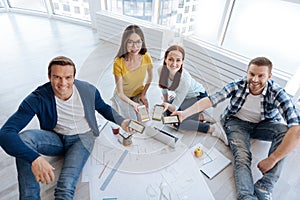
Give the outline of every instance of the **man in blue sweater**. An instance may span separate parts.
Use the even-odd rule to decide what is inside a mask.
[[[107,104],[103,100],[97,88],[86,82],[80,81],[75,79],[76,68],[72,60],[62,55],[51,60],[48,67],[48,74],[49,82],[39,87],[25,98],[17,110],[7,121],[0,130],[0,146],[10,155],[16,157],[16,163],[18,176],[20,199],[32,200],[36,199],[40,199],[40,190],[39,183],[49,183],[55,179],[52,166],[42,155],[53,156],[64,155],[64,161],[55,191],[55,199],[73,199],[74,194],[78,179],[83,167],[89,156],[94,146],[94,138],[99,135],[95,114],[95,110],[108,120],[120,125],[126,132],[131,131],[127,126],[130,119],[125,119],[121,116]],[[29,130],[21,131],[32,119],[36,115],[40,124],[40,129]]]

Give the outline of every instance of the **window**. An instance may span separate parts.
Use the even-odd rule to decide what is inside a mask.
[[[88,17],[86,18],[89,18],[90,12],[89,8],[84,8],[84,15]]]
[[[89,21],[91,20],[90,16],[89,7],[89,1],[87,0],[7,0],[7,4],[9,5],[9,8],[15,8],[32,11],[42,12],[46,14],[47,13],[50,15],[58,15],[66,17],[70,17],[82,20]],[[46,9],[46,5],[49,5],[52,4],[52,6],[48,6],[48,10]],[[82,13],[81,9],[85,11]],[[0,0],[0,4],[2,1]]]
[[[182,18],[182,14],[181,13],[177,15],[177,18],[176,23],[181,23]]]
[[[145,2],[145,15],[148,16],[152,16],[153,11],[152,8],[152,2]]]
[[[82,20],[89,21],[90,21],[90,17],[89,4],[87,1],[83,0],[51,0],[53,9],[53,14],[70,17]]]
[[[193,16],[190,18],[190,22],[194,22],[195,20],[195,16]]]
[[[76,6],[74,8],[74,13],[79,14],[80,14],[80,7]]]
[[[298,54],[300,51],[300,27],[298,26],[300,19],[300,1],[284,0],[263,1],[259,0],[246,1],[240,0],[231,1],[221,0],[201,0],[197,9],[195,21],[195,33],[194,35],[207,42],[246,57],[250,59],[257,56],[266,56],[273,62],[275,70],[277,74],[281,73],[290,78],[285,88],[290,95],[294,96],[300,86],[300,58]]]
[[[222,18],[222,14],[224,11],[226,0],[201,0],[199,3],[198,8],[195,14],[196,18],[195,19],[195,31],[194,35],[198,36],[202,40],[204,40],[212,44],[218,45],[218,40],[219,40],[218,36],[219,28],[221,25]]]
[[[186,6],[185,9],[185,11],[183,12],[188,13],[189,11],[189,6]]]
[[[167,25],[167,19],[163,18],[165,19],[162,19],[161,24],[163,25]]]
[[[9,0],[8,3],[9,7],[13,8],[17,8],[22,9],[35,11],[42,12],[47,12],[47,10],[44,1],[40,0]]]
[[[300,29],[299,25],[300,19],[300,4],[277,0],[267,1],[254,0],[250,1],[236,0],[232,15],[224,41],[223,47],[230,50],[246,56],[250,58],[263,55],[269,58],[273,63],[275,68],[295,76],[298,74],[294,79],[299,81],[288,84],[287,91],[293,95],[296,91],[298,87],[291,87],[300,84],[300,59],[299,55],[300,49]]]
[[[184,0],[179,0],[178,8],[183,8],[184,6]]]
[[[197,9],[197,5],[193,5],[192,7],[192,11],[195,12]]]
[[[53,6],[54,10],[59,10],[59,4],[57,3],[53,3]]]
[[[70,6],[65,4],[63,4],[63,11],[70,12]]]
[[[152,1],[148,0],[134,0],[136,1],[128,0],[123,0],[123,14],[126,15],[138,18],[149,21],[151,21],[152,17],[153,10],[152,9]]]

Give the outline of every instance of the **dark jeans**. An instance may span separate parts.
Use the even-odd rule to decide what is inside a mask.
[[[210,127],[210,125],[199,121],[199,117],[200,113],[197,113],[187,118],[180,123],[177,127],[177,128],[181,130],[196,131],[200,132],[207,133]],[[189,107],[191,106],[199,100],[203,98],[208,96],[206,92],[204,93],[200,93],[197,97],[186,99],[184,99],[184,100],[178,109],[180,112],[180,110],[184,110]],[[166,114],[168,117],[171,113],[171,112],[167,110]],[[168,103],[172,103],[174,101],[172,100]]]

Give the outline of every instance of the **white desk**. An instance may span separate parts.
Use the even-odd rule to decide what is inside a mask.
[[[113,135],[108,123],[102,131],[100,136],[96,140],[94,149],[82,172],[82,181],[90,181],[90,196],[91,200],[101,200],[107,198],[116,198],[119,200],[135,200],[148,199],[155,200],[175,200],[204,199],[209,200],[214,198],[209,189],[202,175],[189,150],[188,145],[180,141],[174,149],[144,134],[137,134],[133,135],[133,144],[127,147],[123,146],[118,140],[118,136]],[[177,136],[183,141],[190,141],[175,130]],[[98,176],[103,172],[100,178]]]

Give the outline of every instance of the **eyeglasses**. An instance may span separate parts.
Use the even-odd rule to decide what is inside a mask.
[[[127,44],[129,47],[133,47],[135,45],[137,47],[141,47],[143,42],[142,40],[132,41],[133,40],[129,40],[128,39]]]

